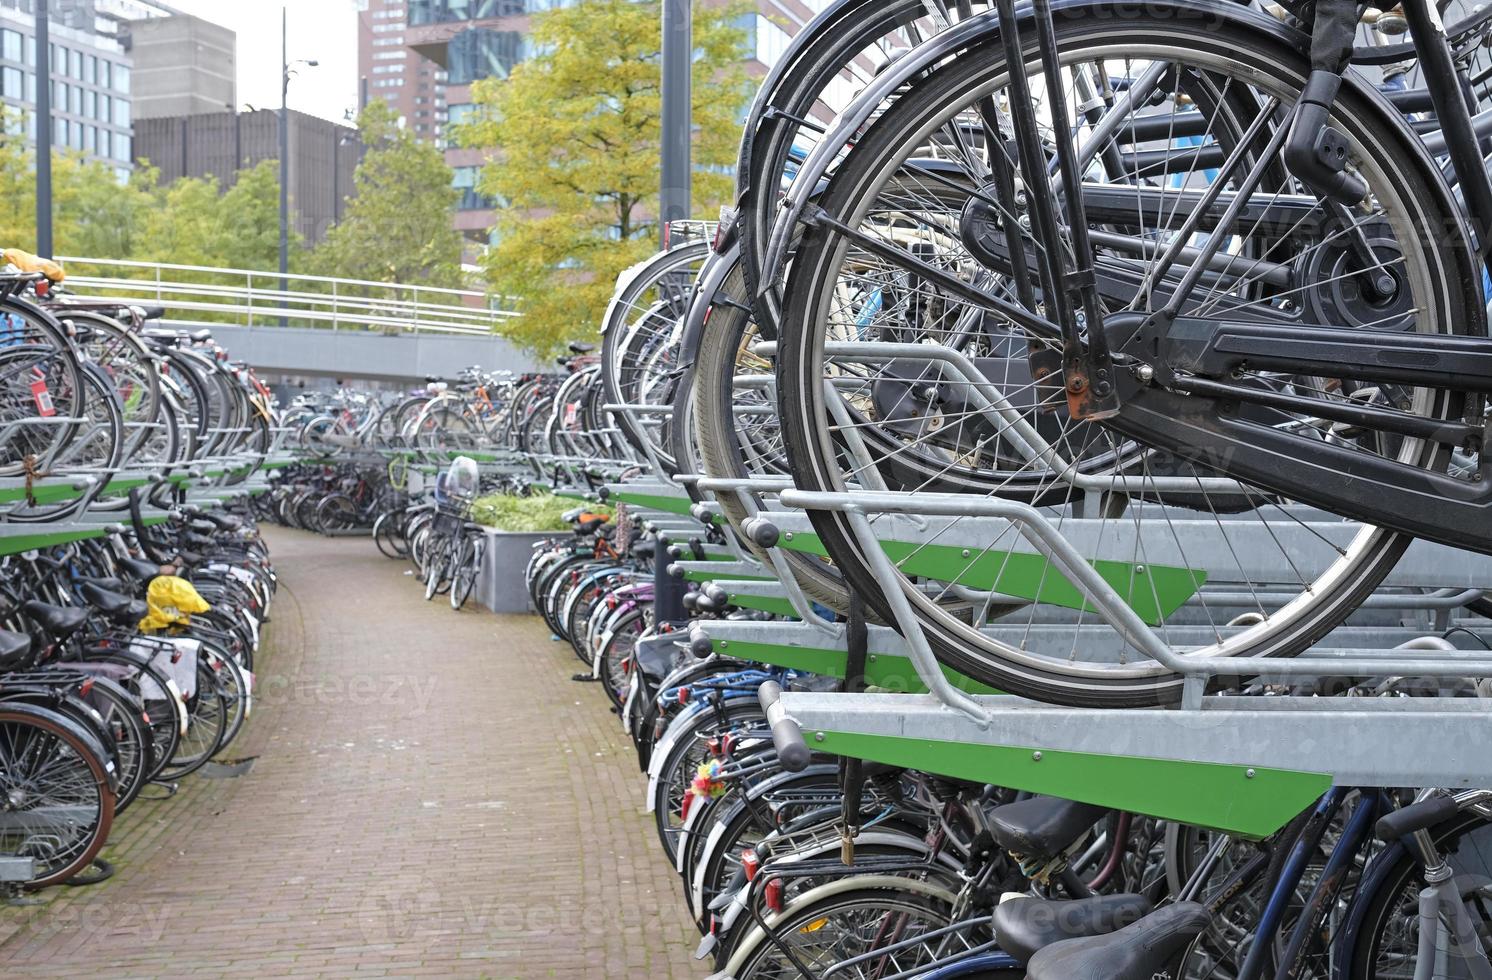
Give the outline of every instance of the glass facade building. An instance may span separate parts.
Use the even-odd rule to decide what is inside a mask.
[[[125,177],[132,166],[131,61],[116,38],[86,29],[97,21],[78,12],[90,4],[74,2],[64,10],[54,3],[50,50],[52,95],[53,145],[59,150],[73,150],[89,158],[109,163]],[[6,127],[34,141],[36,133],[37,63],[32,0],[0,0],[0,102],[4,102]]]

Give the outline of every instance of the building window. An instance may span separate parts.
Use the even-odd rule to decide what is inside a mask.
[[[0,70],[0,89],[6,99],[22,99],[24,84],[22,73],[20,69],[7,66]]]
[[[119,92],[126,94],[130,92],[130,68],[122,64],[112,63],[112,88]]]
[[[479,193],[476,186],[478,182],[481,168],[477,166],[462,166],[453,168],[453,186],[462,192],[457,204],[458,210],[489,210],[494,206],[492,198]]]
[[[25,90],[24,99],[28,102],[34,104],[36,100],[36,75],[32,72],[25,72]]]
[[[5,29],[0,31],[0,53],[6,60],[18,62],[23,61],[22,48],[22,35],[16,31]]]
[[[447,51],[449,80],[456,84],[463,84],[489,77],[506,78],[512,67],[524,59],[524,37],[517,31],[495,31],[483,28],[469,28],[458,33],[448,42]]]
[[[408,24],[418,25],[515,16],[568,6],[574,0],[410,0],[408,16]]]
[[[82,115],[83,102],[82,95],[83,90],[77,86],[72,86],[70,92],[70,97],[68,105],[68,110],[75,115]]]
[[[25,35],[23,39],[24,45],[25,64],[29,66],[34,66],[36,59],[36,47],[35,38],[30,35]]]
[[[84,115],[89,118],[98,119],[98,93],[91,89],[85,91],[84,100]]]
[[[112,133],[113,159],[126,163],[130,162],[130,138],[126,133]]]
[[[76,50],[71,50],[69,56],[68,73],[75,79],[80,81],[84,79],[83,69],[84,65],[82,53]]]
[[[783,29],[765,17],[757,13],[751,13],[737,20],[737,24],[746,34],[745,56],[749,59],[754,59],[769,67],[773,66],[785,53],[791,39]]]
[[[113,100],[113,121],[115,125],[127,128],[130,126],[130,103],[126,100],[117,98]]]

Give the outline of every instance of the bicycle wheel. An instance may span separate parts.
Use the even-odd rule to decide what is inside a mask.
[[[707,242],[693,242],[670,249],[636,268],[619,287],[606,312],[603,322],[602,371],[607,402],[655,409],[671,404],[671,373],[677,365],[674,329],[687,313],[695,277],[711,252]],[[662,413],[637,414],[617,413],[617,425],[637,452],[645,454],[650,446],[669,467],[669,442]]]
[[[36,874],[25,886],[32,890],[65,881],[89,865],[108,838],[115,811],[115,790],[103,750],[81,727],[50,711],[25,705],[0,704],[0,827],[0,853],[29,857],[35,862]]]
[[[214,756],[222,745],[226,733],[233,724],[234,709],[230,705],[217,674],[200,656],[196,666],[196,690],[186,702],[189,720],[186,733],[182,736],[175,753],[159,775],[164,780],[177,780],[198,770]]]
[[[1167,646],[1195,657],[1293,656],[1340,623],[1385,576],[1408,543],[1407,537],[1302,508],[1263,488],[1235,481],[1218,490],[1208,469],[1127,439],[1122,421],[1078,422],[1028,372],[1029,338],[940,277],[1021,301],[1010,256],[1067,245],[1034,241],[1012,249],[989,224],[977,233],[968,219],[994,199],[981,109],[1008,101],[1006,63],[993,33],[909,86],[850,148],[822,200],[823,214],[888,248],[817,225],[806,229],[792,266],[779,348],[780,418],[799,488],[844,493],[865,485],[1023,499],[1091,552],[1116,560],[1110,583]],[[1229,249],[1199,271],[1188,309],[1438,333],[1467,330],[1481,299],[1453,241],[1417,230],[1458,227],[1459,218],[1427,161],[1365,92],[1344,87],[1332,116],[1369,191],[1369,206],[1341,220],[1284,172],[1274,148],[1310,67],[1298,48],[1237,18],[1236,29],[1217,31],[1218,9],[1160,3],[1131,20],[1063,17],[1055,34],[1070,103],[1079,80],[1152,95],[1129,104],[1108,142],[1093,140],[1083,187],[1105,310],[1150,310],[1184,287],[1185,262],[1162,269],[1163,244],[1200,226]],[[896,581],[879,582],[844,513],[815,512],[812,522],[824,549],[870,606],[891,617],[883,589],[901,590],[938,656],[949,667],[1010,693],[1062,704],[1117,707],[1163,704],[1180,698],[1181,679],[1106,626],[1054,567],[1023,544],[1015,524],[925,563],[939,548],[895,555]],[[1381,397],[1405,413],[1438,419],[1480,416],[1479,404],[1456,395],[1380,384],[1373,395],[1344,380],[1250,375],[1249,383],[1324,402]],[[1445,469],[1452,454],[1428,441],[1346,430],[1294,412],[1270,410],[1256,421],[1426,470]],[[1009,409],[997,423],[966,394],[973,383],[922,354],[934,346],[971,358]],[[1360,233],[1393,282],[1392,294],[1378,300],[1333,289],[1364,274],[1344,241]],[[1209,604],[1209,582],[1247,596],[1253,625],[1236,625],[1237,607]],[[1258,204],[1229,216],[1201,188],[1214,186]],[[934,536],[952,544],[962,518],[953,517]],[[1172,140],[1167,127],[1175,118],[1194,135]],[[1028,36],[1029,74],[1042,72]],[[1210,175],[1219,154],[1234,167]],[[1054,453],[1027,451],[1039,437]],[[1010,441],[1019,421],[1026,450]]]
[[[647,630],[647,618],[644,610],[638,609],[614,623],[609,624],[603,641],[596,655],[600,662],[595,669],[605,693],[614,707],[620,710],[626,697],[632,664],[630,659],[638,641]]]
[[[382,513],[375,521],[372,533],[377,547],[387,558],[396,559],[409,557],[409,546],[402,533],[404,518],[403,509]]]
[[[708,739],[762,720],[764,716],[755,697],[729,699],[721,709],[702,712],[689,719],[676,719],[674,724],[685,724],[689,726],[674,743],[667,758],[663,760],[654,789],[652,803],[656,829],[670,865],[676,863],[678,842],[683,823],[682,805],[699,765],[709,758]]]
[[[39,472],[46,472],[70,444],[84,418],[87,398],[79,355],[60,327],[45,314],[13,297],[0,302],[0,476],[11,477],[24,475],[28,463]]]
[[[462,536],[453,564],[454,567],[450,595],[451,608],[458,611],[463,608],[473,589],[481,568],[486,536],[479,533],[468,532]]]
[[[908,942],[892,956],[866,961],[837,975],[865,980],[891,973],[900,973],[935,963],[947,948],[947,940],[917,944],[910,941],[952,924],[954,911],[946,901],[905,884],[883,879],[877,887],[858,888],[787,910],[771,924],[780,941],[775,943],[762,936],[732,975],[738,980],[786,980],[802,975],[795,961],[818,973],[842,961],[868,953],[894,942]]]
[[[1351,957],[1348,969],[1342,975],[1353,980],[1410,980],[1417,975],[1419,931],[1418,896],[1424,886],[1421,867],[1402,846],[1396,846],[1371,867],[1360,888],[1360,903],[1351,910],[1339,949]],[[1492,954],[1487,923],[1492,920],[1492,901],[1485,884],[1492,879],[1492,820],[1476,811],[1466,810],[1430,831],[1433,842],[1462,886],[1464,899],[1473,922],[1479,924],[1476,940],[1469,948],[1453,941],[1446,951],[1445,976],[1474,976],[1470,964],[1478,961],[1484,970]]]
[[[319,531],[324,534],[356,528],[360,522],[360,517],[356,503],[347,495],[338,493],[324,498],[315,506],[313,521]]]

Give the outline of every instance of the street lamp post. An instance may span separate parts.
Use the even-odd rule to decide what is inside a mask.
[[[38,3],[35,14],[36,54],[36,130],[35,134],[36,154],[36,253],[45,258],[51,258],[53,251],[51,151],[52,147],[52,127],[51,112],[52,90],[49,31],[49,2]]]
[[[662,0],[661,94],[660,236],[666,246],[668,222],[689,219],[691,211],[691,142],[692,0]]]
[[[282,5],[282,97],[278,122],[280,200],[279,205],[279,259],[280,289],[282,294],[288,292],[289,220],[289,137],[288,92],[293,66],[288,57],[288,8]],[[319,63],[315,60],[306,60],[293,63],[314,67]],[[287,325],[287,318],[282,315],[280,320],[281,326]],[[282,296],[282,309],[285,302]]]

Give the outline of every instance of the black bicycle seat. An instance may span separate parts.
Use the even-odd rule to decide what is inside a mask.
[[[1034,797],[998,807],[991,813],[989,829],[996,842],[1003,848],[1021,855],[1050,857],[1061,853],[1106,812],[1106,808],[1053,797]]]
[[[73,580],[81,585],[90,585],[111,592],[124,592],[127,587],[124,581],[118,577],[78,576]]]
[[[53,639],[64,640],[79,630],[86,622],[89,617],[89,610],[78,607],[63,607],[31,599],[22,606],[24,613],[44,632]]]
[[[126,611],[133,600],[130,596],[106,589],[89,582],[83,582],[80,587],[81,594],[89,606],[112,618],[117,616]]]
[[[1055,943],[1071,939],[1106,935],[1137,921],[1152,911],[1152,903],[1141,895],[1116,894],[1066,901],[1055,901],[1037,897],[1025,897],[1004,901],[994,909],[992,927],[1000,949],[1024,964],[1038,951]]]
[[[1156,976],[1168,976],[1168,967],[1210,923],[1210,913],[1203,906],[1193,903],[1177,903],[1154,912],[1137,922],[1106,936],[1072,939],[1056,943],[1038,951],[1031,959],[1026,972],[1027,980],[1149,980]]]
[[[30,635],[20,632],[0,629],[0,672],[15,670],[25,665],[31,651],[32,641]]]
[[[131,577],[142,582],[146,582],[160,574],[160,569],[156,563],[131,557],[116,559],[122,571]]]

